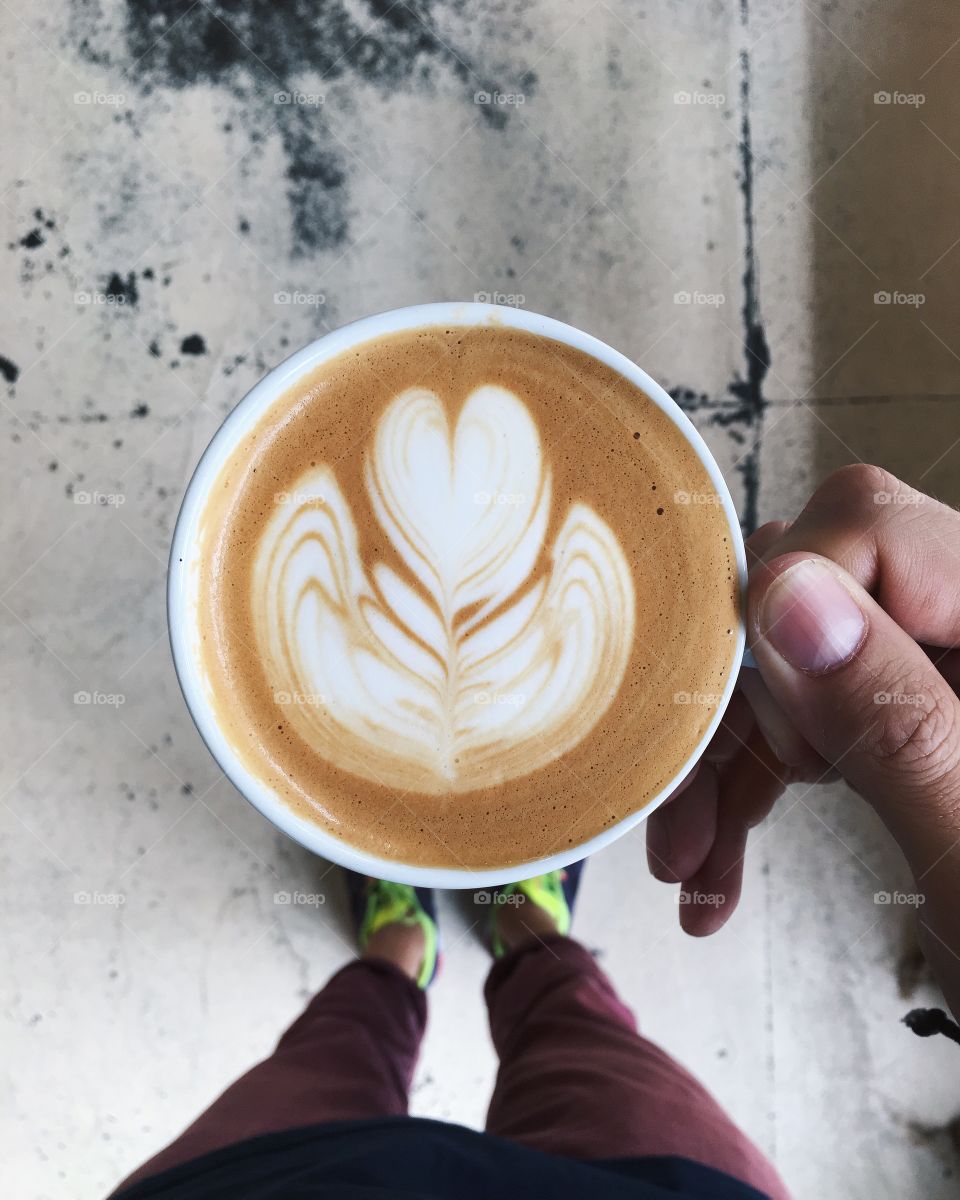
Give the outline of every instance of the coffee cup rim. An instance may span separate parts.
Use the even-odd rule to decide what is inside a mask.
[[[418,886],[465,889],[508,883],[569,865],[606,847],[649,817],[690,774],[717,729],[729,703],[744,656],[745,629],[742,615],[747,576],[744,544],[737,513],[723,474],[699,431],[663,387],[625,355],[594,336],[558,320],[528,310],[477,302],[442,301],[392,309],[358,319],[327,333],[290,355],[253,386],[226,417],[202,454],[185,491],[171,542],[167,592],[168,628],[174,666],[185,702],[203,741],[225,775],[244,798],[281,831],[313,853],[356,872]],[[197,532],[214,482],[239,441],[277,399],[301,377],[347,349],[391,333],[437,325],[477,326],[492,325],[521,329],[565,343],[601,361],[641,389],[679,428],[706,470],[725,513],[736,558],[741,597],[735,651],[718,706],[704,734],[679,771],[647,804],[584,842],[549,856],[513,866],[484,869],[423,866],[382,858],[350,844],[294,810],[246,767],[219,726],[208,696],[191,636],[198,638],[195,608],[191,623],[191,574],[198,558]]]

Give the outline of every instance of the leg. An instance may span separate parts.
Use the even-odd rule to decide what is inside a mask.
[[[426,994],[413,980],[423,947],[410,952],[411,937],[384,929],[375,946],[372,938],[367,956],[351,963],[334,975],[280,1040],[274,1053],[235,1082],[177,1139],[125,1180],[123,1187],[206,1153],[260,1134],[332,1121],[406,1114],[409,1089],[426,1020]],[[407,969],[405,958],[413,962],[413,970]]]
[[[485,988],[492,1034],[501,1062],[487,1121],[488,1131],[549,1152],[582,1159],[678,1155],[723,1170],[777,1200],[786,1200],[788,1192],[771,1163],[732,1122],[710,1095],[683,1067],[637,1033],[634,1019],[588,951],[570,938],[549,934],[541,940],[526,940],[494,964]]]

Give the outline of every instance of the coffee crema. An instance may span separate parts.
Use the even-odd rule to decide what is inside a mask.
[[[605,364],[563,343],[494,324],[428,327],[378,338],[321,365],[282,395],[230,455],[204,511],[200,539],[199,619],[203,674],[218,722],[245,766],[290,806],[353,846],[401,863],[469,869],[509,866],[567,850],[640,808],[675,775],[703,735],[720,701],[736,644],[739,582],[724,511],[700,460],[673,423],[646,395]]]

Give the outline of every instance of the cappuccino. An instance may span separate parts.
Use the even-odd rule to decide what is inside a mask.
[[[345,352],[297,381],[234,449],[209,496],[200,528],[199,622],[203,676],[217,722],[249,771],[292,808],[353,847],[405,864],[476,869],[508,866],[567,851],[641,808],[676,775],[701,739],[720,703],[738,641],[739,581],[726,515],[704,466],[677,426],[652,400],[608,365],[569,345],[513,327],[437,325],[384,336]]]

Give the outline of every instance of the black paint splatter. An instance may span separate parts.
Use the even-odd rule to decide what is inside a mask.
[[[751,437],[750,449],[738,462],[736,467],[744,482],[745,498],[742,523],[747,534],[756,528],[758,517],[760,442],[763,415],[766,405],[763,393],[763,385],[771,360],[760,311],[758,291],[754,231],[754,161],[750,115],[751,87],[751,63],[749,51],[745,48],[740,55],[741,136],[739,146],[741,166],[740,189],[743,197],[744,245],[744,300],[742,312],[746,374],[746,378],[732,382],[729,390],[742,401],[744,418]],[[741,25],[747,27],[749,14],[749,0],[741,0]]]
[[[145,418],[149,413],[149,406],[145,403],[139,403],[131,412],[131,417],[139,419]]]
[[[715,406],[715,402],[711,398],[708,393],[699,391],[686,386],[681,385],[668,389],[671,398],[689,415],[704,410],[712,410]]]
[[[137,306],[139,295],[136,284],[136,273],[130,272],[124,280],[119,273],[115,272],[109,276],[105,291],[106,296],[123,305],[133,307]]]
[[[181,342],[180,349],[183,354],[198,356],[205,354],[207,350],[205,342],[202,336],[198,334],[193,334],[184,338]]]
[[[12,384],[16,383],[20,373],[19,367],[10,360],[0,354],[0,372],[7,383]]]
[[[45,241],[43,234],[40,228],[35,228],[20,239],[20,245],[27,249],[36,249],[43,245]]]
[[[302,254],[338,246],[348,238],[350,155],[328,128],[322,104],[291,101],[303,79],[318,79],[321,94],[341,80],[355,80],[392,94],[404,88],[427,90],[442,86],[444,74],[464,104],[473,105],[475,94],[515,91],[531,95],[537,83],[532,71],[513,81],[499,82],[473,63],[468,53],[435,31],[441,8],[466,10],[466,0],[367,0],[368,15],[346,0],[289,0],[275,4],[246,0],[125,0],[121,33],[123,49],[118,55],[99,7],[73,0],[70,40],[89,61],[127,73],[124,82],[147,93],[163,87],[178,89],[211,84],[228,90],[243,109],[243,123],[255,145],[276,127],[287,159],[286,188],[291,211],[294,253]],[[476,103],[476,114],[492,128],[502,128],[509,118],[503,105]]]

